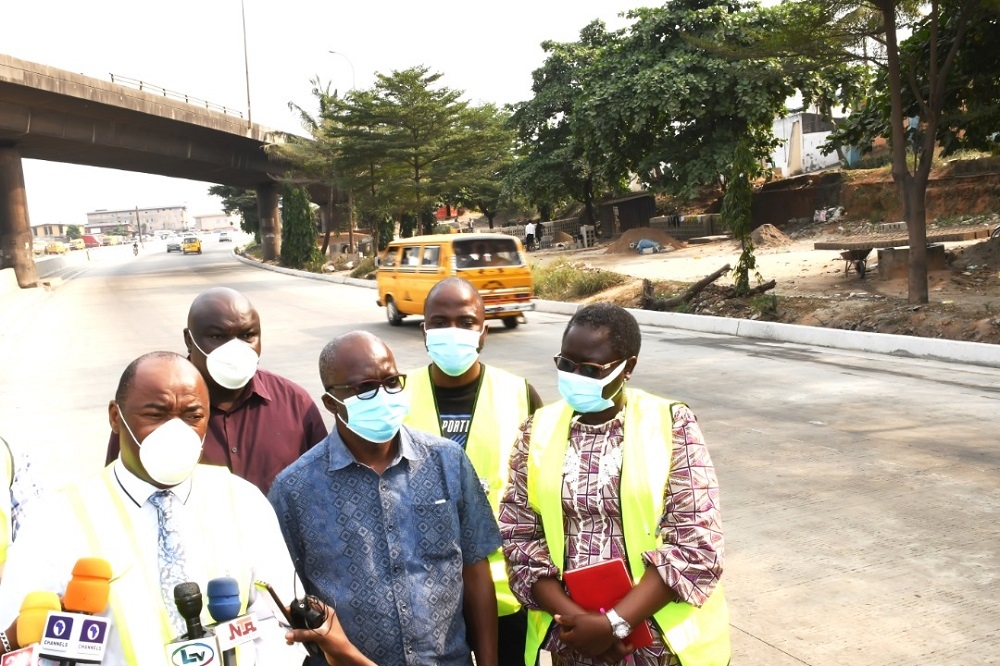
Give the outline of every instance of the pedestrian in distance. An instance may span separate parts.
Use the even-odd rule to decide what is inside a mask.
[[[642,336],[634,316],[618,306],[604,303],[584,306],[568,321],[559,354],[554,357],[562,400],[542,408],[524,423],[511,457],[510,480],[501,502],[499,520],[512,591],[530,611],[526,656],[530,662],[539,645],[550,651],[557,666],[578,666],[607,663],[647,666],[725,666],[730,662],[729,617],[721,582],[724,547],[716,473],[695,416],[686,405],[626,387],[637,365]],[[634,585],[620,601],[607,603],[609,607],[585,608],[567,592],[563,579],[575,570],[620,559],[623,578]],[[647,631],[648,645],[636,649],[639,635]]]

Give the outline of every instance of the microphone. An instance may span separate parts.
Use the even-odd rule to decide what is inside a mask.
[[[200,615],[203,607],[203,599],[200,588],[196,582],[185,582],[174,586],[174,599],[178,612],[185,621],[187,628],[186,639],[193,639],[205,637],[206,633],[200,619]]]
[[[195,582],[185,582],[174,586],[174,599],[178,612],[185,621],[187,629],[186,634],[165,646],[167,663],[200,666],[216,663],[216,657],[219,651],[218,644],[214,638],[206,632],[201,622],[200,615],[203,608],[203,599],[199,585]]]
[[[80,558],[75,565],[61,603],[66,612],[53,611],[48,614],[41,641],[41,656],[57,660],[62,664],[71,666],[77,662],[100,663],[104,656],[111,620],[95,616],[106,609],[110,593],[111,565],[103,558]]]
[[[3,655],[0,659],[0,666],[38,666],[41,655],[39,643],[42,639],[49,611],[61,611],[61,603],[58,595],[53,592],[42,591],[28,593],[22,602],[16,622],[17,642],[21,647]]]
[[[238,580],[230,577],[223,577],[210,580],[207,586],[208,601],[208,610],[215,623],[213,631],[222,653],[222,666],[236,666],[236,646],[253,641],[259,634],[254,614],[239,616],[241,605]]]

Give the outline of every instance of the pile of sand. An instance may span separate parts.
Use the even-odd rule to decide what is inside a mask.
[[[760,248],[771,248],[780,247],[793,243],[790,238],[774,226],[770,224],[764,224],[756,229],[750,234],[755,247]]]
[[[556,231],[551,242],[556,243],[572,243],[575,239],[569,234],[565,232],[561,231]]]
[[[985,269],[993,271],[1000,270],[1000,239],[990,239],[955,250],[955,258],[952,263],[953,267],[962,270]]]
[[[606,253],[620,254],[637,253],[633,246],[644,238],[659,244],[663,248],[679,249],[685,247],[685,243],[677,240],[662,230],[646,227],[642,227],[627,230],[617,239],[608,246]]]

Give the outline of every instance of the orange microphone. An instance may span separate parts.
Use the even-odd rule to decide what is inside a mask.
[[[107,608],[110,591],[110,579],[112,575],[110,563],[101,558],[80,558],[72,570],[72,577],[68,583],[62,600],[64,608],[68,611],[95,615],[103,612]]]
[[[76,563],[62,599],[63,612],[52,612],[48,616],[40,645],[41,656],[57,661],[64,666],[71,666],[79,662],[88,663],[102,663],[110,630],[110,620],[97,616],[107,608],[110,592],[111,566],[106,560],[99,558],[81,558]]]

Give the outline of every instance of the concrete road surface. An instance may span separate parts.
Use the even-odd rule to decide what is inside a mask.
[[[758,666],[1000,664],[1000,482],[997,437],[1000,409],[1000,370],[651,328],[646,328],[634,385],[690,403],[704,428],[720,476],[727,547],[725,578],[732,611],[734,664]],[[295,379],[318,397],[317,356],[324,343],[341,332],[363,327],[386,338],[404,369],[426,362],[417,320],[389,328],[371,290],[279,275],[238,264],[230,255],[231,246],[207,240],[203,256],[168,255],[150,243],[138,259],[124,253],[88,263],[55,291],[16,294],[0,302],[0,433],[35,450],[49,483],[101,467],[108,432],[107,407],[122,369],[135,355],[158,348],[184,352],[181,333],[191,298],[207,287],[224,284],[247,292],[260,311],[263,328],[263,366]],[[557,352],[566,317],[536,313],[518,330],[491,327],[483,359],[526,375],[548,401],[557,397],[551,356]]]

